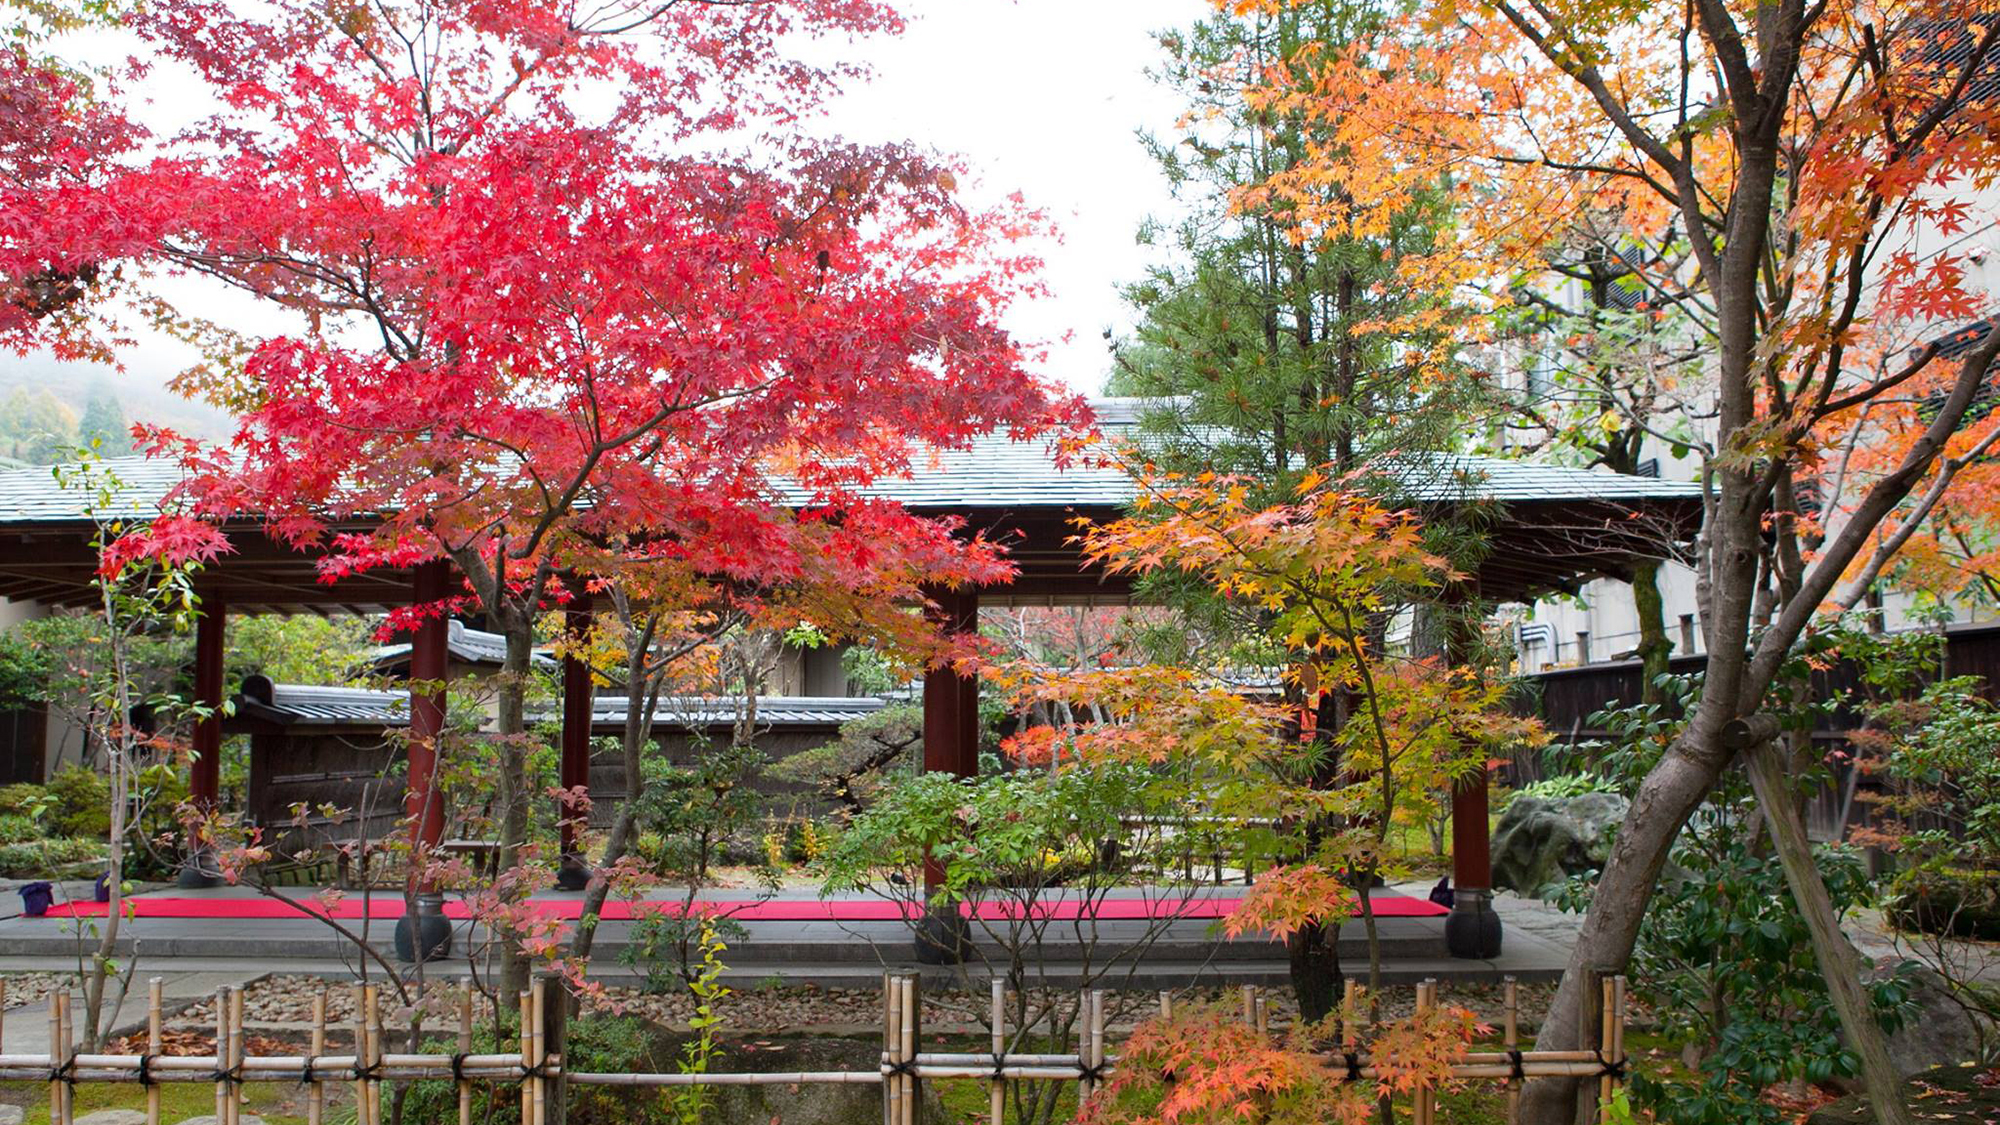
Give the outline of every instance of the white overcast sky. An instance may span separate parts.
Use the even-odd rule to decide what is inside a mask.
[[[1049,296],[1015,310],[1009,325],[1018,338],[1047,346],[1046,372],[1085,393],[1098,391],[1109,364],[1104,332],[1124,333],[1131,321],[1116,287],[1139,277],[1152,252],[1138,246],[1135,235],[1144,219],[1173,210],[1166,183],[1137,140],[1138,131],[1168,132],[1182,107],[1145,75],[1160,57],[1153,32],[1186,25],[1210,11],[1209,0],[903,0],[897,6],[909,24],[903,36],[867,38],[853,48],[873,69],[873,80],[852,85],[830,108],[824,127],[857,143],[909,141],[962,157],[973,174],[960,188],[972,202],[997,200],[1014,191],[1052,217],[1062,241],[1041,248]],[[188,366],[194,356],[175,341],[149,338],[121,356],[125,379],[158,384]],[[86,385],[104,380],[106,372],[33,357],[25,365],[43,378]],[[170,78],[152,92],[159,111],[172,115],[187,111]],[[237,294],[217,291],[207,299],[211,308],[238,306],[254,320],[269,310],[248,307]],[[122,43],[100,41],[86,45],[86,54],[124,52]],[[226,312],[221,319],[250,327]]]
[[[1130,323],[1116,286],[1138,278],[1148,257],[1134,240],[1143,219],[1171,210],[1165,181],[1136,140],[1137,130],[1169,131],[1182,108],[1144,74],[1160,57],[1152,32],[1188,25],[1211,10],[1206,0],[903,0],[909,27],[903,36],[864,45],[876,71],[873,82],[848,94],[833,110],[835,126],[855,139],[910,140],[963,155],[977,172],[981,195],[1018,191],[1054,218],[1064,240],[1046,251],[1049,298],[1018,312],[1011,327],[1021,338],[1051,341],[1048,371],[1084,391],[1098,390],[1108,364],[1104,330],[1123,331]]]

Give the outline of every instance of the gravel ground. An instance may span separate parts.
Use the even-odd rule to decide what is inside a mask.
[[[750,989],[732,993],[718,1005],[725,1031],[766,1034],[807,1032],[865,1034],[881,1026],[880,991],[799,986]],[[354,1011],[351,989],[342,983],[301,976],[273,976],[250,984],[245,991],[245,1021],[254,1027],[302,1029],[310,1025],[313,997],[326,993],[329,1024],[339,1030],[352,1022]],[[685,1027],[693,1012],[693,1001],[686,993],[652,994],[628,987],[611,987],[591,1003],[592,1009],[636,1014],[667,1028]],[[989,996],[935,989],[924,996],[923,1027],[941,1033],[983,1032]],[[1445,985],[1440,1000],[1470,1008],[1481,1022],[1500,1028],[1504,1017],[1504,993],[1498,984]],[[1156,996],[1114,993],[1109,1015],[1112,1028],[1121,1032],[1157,1011]],[[1537,1027],[1555,988],[1551,984],[1520,985],[1520,1023],[1525,1034]],[[427,997],[434,1025],[449,1026],[456,1018],[456,988],[449,982],[433,982]],[[183,1010],[168,1022],[177,1029],[213,1028],[214,1004],[206,1000]],[[1285,990],[1261,990],[1272,1024],[1283,1026],[1294,1019],[1295,1007]],[[1217,1002],[1238,1010],[1242,994],[1211,989],[1176,996],[1176,1003]],[[1384,1011],[1391,1018],[1408,1014],[1414,1002],[1411,988],[1394,988],[1385,996]],[[409,1012],[385,989],[382,1000],[384,1021],[400,1023]]]
[[[49,994],[62,988],[70,978],[63,974],[36,972],[22,973],[9,973],[0,978],[0,983],[4,983],[5,993],[4,1009],[8,1010],[42,1003]]]

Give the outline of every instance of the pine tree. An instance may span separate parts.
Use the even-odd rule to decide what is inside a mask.
[[[126,456],[134,451],[128,422],[121,404],[115,395],[101,387],[94,390],[87,402],[78,430],[81,443],[88,445],[95,443],[98,454],[108,457]]]
[[[1260,198],[1255,188],[1336,142],[1277,101],[1245,101],[1243,90],[1289,73],[1308,87],[1315,45],[1344,43],[1383,24],[1383,11],[1363,0],[1322,1],[1212,18],[1160,38],[1169,58],[1158,77],[1188,102],[1181,135],[1147,142],[1190,217],[1175,226],[1148,225],[1141,238],[1170,241],[1175,256],[1125,292],[1142,317],[1135,336],[1119,345],[1109,390],[1151,400],[1140,421],[1147,460],[1173,470],[1243,477],[1262,503],[1288,502],[1308,474],[1325,473],[1345,487],[1381,492],[1391,503],[1432,454],[1455,451],[1479,395],[1477,382],[1458,356],[1458,312],[1440,297],[1413,297],[1399,278],[1449,235],[1449,193],[1441,183],[1382,228],[1300,240],[1284,209]],[[1312,692],[1288,675],[1286,693],[1302,729],[1310,710],[1312,731],[1291,768],[1306,786],[1330,791],[1347,770],[1335,736],[1357,703],[1351,692]],[[1335,927],[1312,922],[1287,935],[1292,984],[1305,1019],[1319,1019],[1334,1009],[1343,977]],[[1165,572],[1147,577],[1149,590],[1219,637],[1238,640],[1269,635],[1264,611],[1220,600],[1215,591]],[[1426,525],[1430,546],[1462,567],[1478,539],[1442,517]],[[1305,829],[1309,849],[1333,839],[1339,825],[1330,817]],[[1266,654],[1297,670],[1302,653]],[[1378,639],[1387,619],[1366,626]]]

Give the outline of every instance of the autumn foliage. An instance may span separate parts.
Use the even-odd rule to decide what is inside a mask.
[[[1078,1119],[1080,1125],[1223,1125],[1317,1125],[1328,1122],[1356,1125],[1377,1120],[1377,1098],[1406,1096],[1420,1088],[1436,1091],[1451,1086],[1451,1065],[1464,1057],[1476,1029],[1472,1013],[1453,1007],[1433,1007],[1402,1018],[1370,1024],[1366,1038],[1353,1031],[1343,1041],[1340,1028],[1356,1029],[1366,1021],[1366,993],[1350,993],[1335,1019],[1296,1026],[1274,1039],[1219,1006],[1185,1005],[1170,1016],[1141,1023],[1126,1042],[1113,1078],[1086,1104]],[[1350,1078],[1347,1058],[1363,1056],[1379,1071],[1373,1079]]]

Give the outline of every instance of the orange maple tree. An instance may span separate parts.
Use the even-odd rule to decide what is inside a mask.
[[[1714,416],[1701,453],[1711,498],[1696,560],[1710,660],[1705,690],[1685,729],[1638,790],[1573,953],[1572,969],[1621,963],[1628,956],[1654,879],[1673,837],[1738,753],[1722,732],[1757,716],[1793,647],[1830,601],[1837,607],[1895,553],[1884,533],[1935,507],[1981,438],[1961,436],[1977,418],[2000,337],[1983,321],[1991,302],[1968,278],[1974,249],[1965,241],[2000,166],[1995,54],[2000,21],[1978,0],[1874,0],[1842,5],[1783,0],[1751,6],[1704,0],[1676,6],[1578,0],[1492,0],[1478,5],[1426,4],[1351,42],[1312,47],[1329,55],[1321,80],[1303,85],[1282,74],[1247,95],[1320,117],[1335,133],[1310,162],[1251,190],[1289,200],[1308,239],[1374,223],[1418,186],[1446,181],[1457,198],[1461,236],[1406,272],[1405,283],[1481,294],[1493,305],[1587,214],[1627,243],[1659,252],[1633,255],[1647,298],[1683,309],[1711,357],[1701,373]],[[1860,1047],[1883,1120],[1906,1120],[1888,1065],[1808,859],[1786,861],[1847,1032]],[[1861,413],[1904,396],[1915,409],[1899,426],[1884,416],[1880,458],[1828,466],[1827,438],[1862,423]],[[1570,973],[1541,1036],[1544,1047],[1574,1046],[1577,972]],[[1530,1120],[1555,1120],[1564,1092],[1545,1084],[1530,1092]],[[1836,506],[1814,517],[1812,498],[1840,468],[1851,468]],[[1759,793],[1776,816],[1797,812],[1789,793]],[[1241,10],[1284,4],[1284,0],[1233,0]]]
[[[1226,923],[1233,934],[1255,929],[1278,933],[1294,948],[1294,987],[1308,1020],[1332,1011],[1342,974],[1333,937],[1342,922],[1359,914],[1369,928],[1371,981],[1379,981],[1380,961],[1367,887],[1393,864],[1393,828],[1435,815],[1443,792],[1519,744],[1533,744],[1539,727],[1507,714],[1500,685],[1473,669],[1403,652],[1386,642],[1386,624],[1400,609],[1440,597],[1452,570],[1425,548],[1417,521],[1316,472],[1301,478],[1289,503],[1260,505],[1253,481],[1213,475],[1146,475],[1134,514],[1084,529],[1085,554],[1113,573],[1178,572],[1213,592],[1251,623],[1244,659],[1267,670],[1262,692],[1247,691],[1210,671],[1148,664],[1070,672],[1016,663],[990,673],[1019,705],[1060,703],[1103,719],[1028,727],[1007,741],[1010,754],[1037,763],[1120,761],[1179,771],[1211,817],[1241,825],[1243,850],[1265,859],[1240,914]]]

